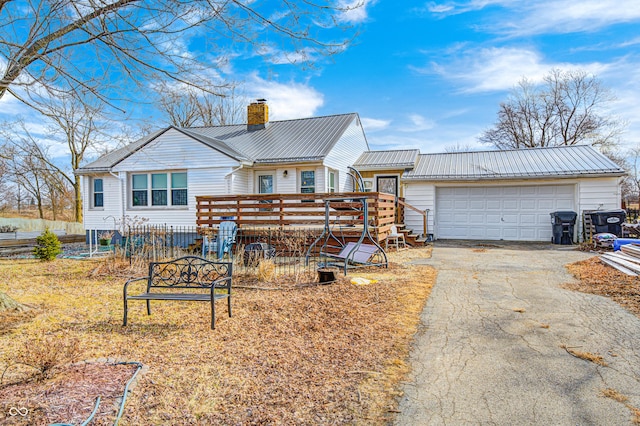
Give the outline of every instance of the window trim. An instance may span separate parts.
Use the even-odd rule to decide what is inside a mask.
[[[299,187],[298,189],[300,194],[313,194],[317,193],[317,174],[315,169],[308,169],[304,170],[300,170],[299,181]],[[313,185],[303,185],[303,174],[307,172],[309,172],[313,173]],[[302,192],[303,188],[313,188],[313,192]]]
[[[152,210],[175,209],[188,209],[188,172],[185,170],[175,170],[172,171],[129,172],[128,176],[128,208],[134,210],[139,209]],[[133,184],[134,176],[146,176],[146,187],[144,191],[146,191],[146,205],[134,205],[134,191]],[[173,204],[173,190],[187,190],[186,204]],[[173,188],[172,176],[175,174],[185,174],[186,180],[186,186],[183,188]],[[166,175],[166,184],[164,188],[153,188],[153,175]],[[164,191],[166,195],[166,204],[154,204],[153,195],[155,191]],[[141,188],[136,191],[143,191]]]
[[[104,193],[105,195],[104,186],[104,177],[92,177],[90,180],[90,185],[91,195],[90,199],[91,205],[91,209],[100,210],[104,210]],[[102,182],[102,191],[95,191],[95,184],[98,179]],[[102,194],[102,205],[96,205],[96,194]]]
[[[335,193],[336,191],[336,180],[337,172],[332,169],[328,171],[327,186],[327,193]],[[331,181],[332,180],[333,177],[333,186]]]

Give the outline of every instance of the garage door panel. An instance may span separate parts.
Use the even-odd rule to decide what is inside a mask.
[[[462,187],[436,188],[436,232],[438,238],[540,241],[551,241],[552,228],[549,213],[559,210],[574,210],[575,185],[548,185],[547,186],[477,187]]]
[[[501,208],[501,201],[499,200],[486,200],[486,206],[487,210],[500,210]]]

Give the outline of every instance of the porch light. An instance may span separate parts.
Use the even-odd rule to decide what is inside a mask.
[[[284,175],[282,176],[286,178],[288,175],[288,170],[284,170],[283,174]]]

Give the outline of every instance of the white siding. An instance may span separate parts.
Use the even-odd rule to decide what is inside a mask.
[[[136,172],[172,170],[217,167],[237,167],[239,162],[209,147],[204,144],[186,136],[175,129],[170,129],[156,139],[115,166],[114,171]]]
[[[226,177],[233,170],[228,167],[217,167],[204,169],[188,170],[187,175],[188,188],[187,192],[188,196],[188,205],[186,206],[152,208],[150,207],[131,207],[130,202],[130,183],[127,184],[127,207],[125,215],[143,217],[149,219],[147,223],[151,225],[158,224],[167,224],[175,226],[195,226],[196,216],[196,196],[207,195],[226,195],[228,192],[228,183]]]
[[[119,221],[122,216],[122,208],[120,192],[121,186],[119,179],[111,174],[106,175],[82,176],[82,186],[83,208],[84,215],[83,222],[85,229],[92,229],[101,230],[114,229],[114,220]],[[104,208],[92,208],[92,186],[93,178],[103,178],[104,200]]]
[[[348,166],[352,166],[362,153],[368,150],[368,147],[364,133],[359,120],[354,120],[330,152],[325,158],[324,165],[338,171],[336,186],[336,192],[343,192],[347,181]],[[347,187],[351,186],[350,182]]]
[[[620,178],[615,177],[611,178],[585,179],[580,181],[578,186],[580,203],[579,208],[581,211],[586,210],[602,210],[619,209],[621,205],[621,189],[618,183]]]
[[[406,202],[419,209],[424,210],[430,209],[427,216],[428,219],[427,234],[434,234],[435,193],[435,185],[431,183],[421,182],[417,182],[405,185],[404,193]],[[405,208],[405,223],[409,229],[413,230],[414,234],[423,234],[423,216],[412,210]]]
[[[299,192],[298,186],[299,178],[299,170],[295,167],[288,167],[287,166],[276,169],[274,179],[275,177],[275,192],[277,193],[290,194]],[[285,169],[287,171],[287,175],[285,178],[284,173]]]
[[[249,180],[250,172],[247,168],[243,168],[235,171],[230,177],[231,181],[230,194],[245,194],[249,193]]]
[[[579,215],[578,220],[578,235],[582,237],[582,212],[590,210],[609,210],[621,208],[621,188],[619,183],[621,178],[617,177],[610,178],[582,179],[577,186],[578,197],[579,201],[578,210]]]

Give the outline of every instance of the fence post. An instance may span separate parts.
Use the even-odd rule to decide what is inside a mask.
[[[170,227],[170,257],[173,259],[175,255],[174,254],[174,248],[175,244],[174,237],[174,228],[172,224]]]

